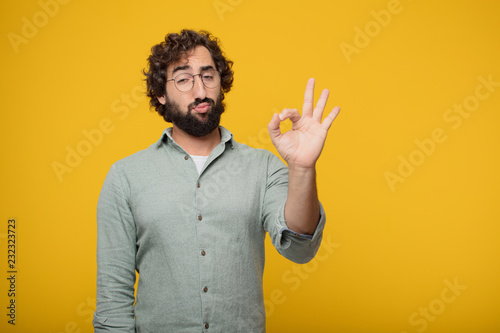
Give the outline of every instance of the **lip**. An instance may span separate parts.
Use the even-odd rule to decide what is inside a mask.
[[[192,109],[196,112],[199,113],[206,113],[209,109],[210,108],[210,104],[208,103],[201,103]]]

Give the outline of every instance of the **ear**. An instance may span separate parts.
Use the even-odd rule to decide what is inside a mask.
[[[166,101],[165,96],[160,96],[162,97],[157,97],[158,101],[163,105],[165,105]]]

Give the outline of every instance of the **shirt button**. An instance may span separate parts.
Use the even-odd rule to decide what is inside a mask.
[[[202,250],[201,253],[202,256],[205,256],[206,255],[206,251]]]
[[[209,328],[209,324],[207,323],[205,323],[204,326],[207,330]]]
[[[203,289],[203,290],[206,294],[208,291],[208,287],[205,286]]]
[[[202,220],[202,216],[200,215],[198,215],[198,220],[201,221]]]
[[[200,187],[200,183],[198,181],[197,186],[199,189]]]
[[[188,158],[188,155],[185,155],[184,158],[186,160],[188,160],[189,156]]]

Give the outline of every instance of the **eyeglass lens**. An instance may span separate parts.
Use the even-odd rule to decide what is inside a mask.
[[[198,74],[194,75],[187,73],[182,73],[178,75],[174,78],[174,82],[177,88],[181,91],[187,91],[191,90],[194,84],[195,76],[199,75],[204,85],[208,88],[215,88],[219,85],[220,81],[220,77],[218,72],[214,69],[210,69]]]

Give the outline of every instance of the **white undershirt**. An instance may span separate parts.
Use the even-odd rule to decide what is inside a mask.
[[[209,156],[202,156],[190,155],[190,156],[193,160],[194,161],[197,168],[199,174],[200,174],[202,169],[206,162]]]

